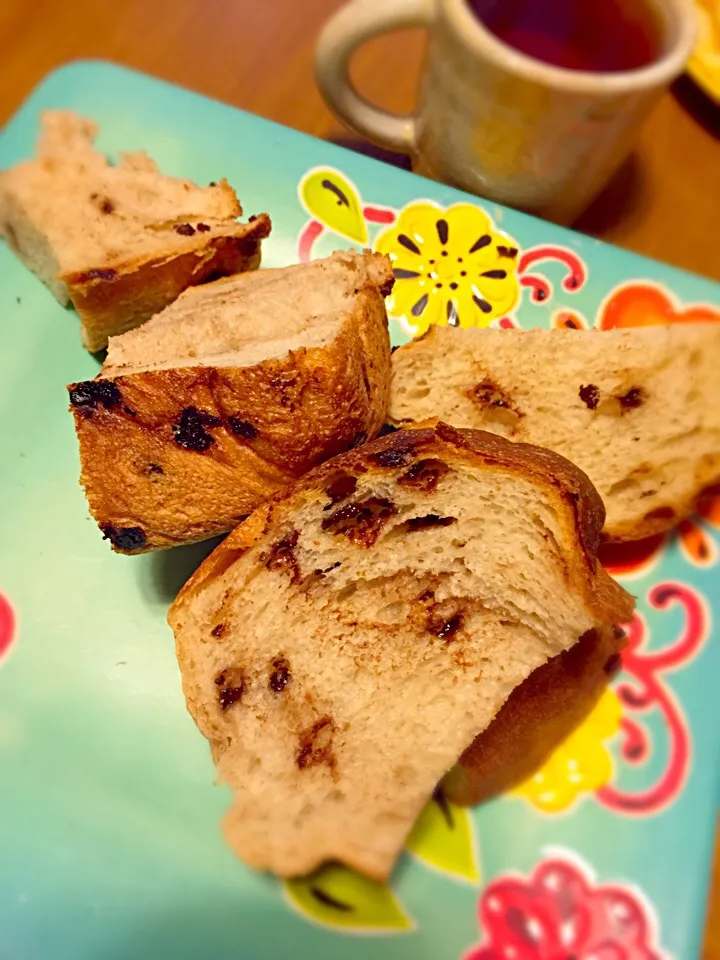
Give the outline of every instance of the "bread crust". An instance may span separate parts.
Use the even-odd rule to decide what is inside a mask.
[[[138,326],[172,302],[186,289],[222,277],[257,269],[261,261],[261,241],[271,233],[271,222],[268,214],[260,214],[252,223],[236,223],[210,234],[198,233],[188,241],[186,250],[159,250],[151,257],[142,257],[116,265],[112,268],[60,274],[59,279],[66,284],[70,298],[82,321],[82,344],[92,353],[107,347],[109,337],[119,335]]]
[[[353,306],[335,337],[323,346],[299,350],[246,367],[180,367],[139,372],[68,385],[80,448],[81,476],[92,514],[117,552],[136,553],[201,540],[228,531],[267,498],[320,462],[376,435],[385,421],[389,398],[390,350],[383,294],[369,278],[354,298]],[[98,386],[107,391],[106,401],[91,399]]]
[[[597,561],[596,553],[604,520],[604,505],[587,476],[576,466],[552,451],[522,443],[514,443],[494,434],[478,430],[460,429],[439,422],[429,428],[399,430],[324,463],[275,496],[244,523],[240,524],[204,562],[180,592],[170,612],[173,618],[207,578],[227,569],[229,557],[234,557],[248,549],[272,527],[281,524],[304,499],[315,491],[323,489],[337,472],[379,470],[378,454],[384,455],[386,462],[411,464],[429,453],[445,462],[461,465],[477,466],[478,460],[502,468],[553,490],[560,495],[564,511],[564,523],[573,528],[580,549],[576,564],[567,571],[570,581],[581,590],[589,609],[604,623],[618,623],[629,618],[634,608],[633,598],[603,570]]]
[[[534,774],[549,758],[553,752],[592,711],[621,664],[621,652],[626,642],[623,631],[606,626],[586,632],[571,649],[562,652],[534,671],[510,696],[488,728],[477,737],[442,781],[441,788],[450,801],[460,805],[473,805],[514,788]]]

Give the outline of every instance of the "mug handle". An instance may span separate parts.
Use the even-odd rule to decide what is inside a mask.
[[[412,115],[395,115],[371,103],[359,93],[352,83],[349,73],[349,61],[356,48],[377,35],[406,27],[428,25],[433,18],[434,0],[353,0],[335,14],[324,27],[318,42],[315,62],[317,83],[328,105],[341,121],[357,133],[383,147],[402,152],[412,152],[416,142],[416,117]]]

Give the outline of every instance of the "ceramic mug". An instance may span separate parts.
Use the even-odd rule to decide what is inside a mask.
[[[616,73],[593,73],[552,66],[517,51],[493,35],[472,12],[466,0],[353,0],[334,14],[321,35],[315,57],[319,87],[330,107],[348,127],[381,146],[411,154],[415,172],[564,224],[578,216],[626,157],[641,121],[663,88],[681,72],[694,47],[697,16],[686,0],[645,0],[655,10],[664,41],[656,59],[647,67]],[[396,116],[363,99],[351,83],[348,70],[350,56],[360,44],[379,34],[419,24],[429,28],[429,43],[415,116]]]

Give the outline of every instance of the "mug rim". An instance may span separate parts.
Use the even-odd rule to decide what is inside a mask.
[[[668,15],[675,18],[675,25],[679,28],[664,52],[650,64],[635,69],[615,72],[600,72],[576,70],[547,63],[517,50],[493,34],[472,11],[467,0],[441,0],[447,15],[460,40],[475,53],[495,63],[499,68],[516,74],[527,80],[570,93],[614,93],[635,92],[653,89],[666,84],[682,72],[694,49],[698,31],[697,18],[689,0],[645,0],[660,8],[667,23]]]

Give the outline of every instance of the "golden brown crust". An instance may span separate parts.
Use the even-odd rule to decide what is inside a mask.
[[[572,648],[561,653],[533,672],[510,696],[489,727],[474,740],[442,782],[442,789],[449,800],[460,805],[472,805],[516,787],[539,769],[557,747],[590,713],[621,664],[620,653],[625,644],[624,634],[610,626],[585,633]]]
[[[200,540],[229,530],[267,498],[323,460],[376,435],[384,422],[389,398],[390,354],[384,301],[378,289],[370,287],[357,295],[355,308],[332,341],[322,347],[303,349],[248,367],[186,367],[149,371],[68,386],[80,446],[83,483],[93,515],[117,551],[134,553]]]
[[[267,214],[261,214],[250,223],[237,223],[222,227],[222,233],[216,235],[196,232],[183,251],[174,250],[170,254],[159,251],[150,258],[138,258],[110,268],[63,274],[58,278],[66,283],[71,299],[83,322],[83,343],[92,353],[105,348],[109,337],[118,335],[137,326],[175,300],[185,289],[220,277],[256,269],[261,261],[260,243],[270,233],[271,223]]]
[[[579,590],[600,622],[621,622],[629,618],[635,602],[596,562],[596,552],[599,534],[604,521],[604,509],[600,498],[585,474],[558,454],[527,444],[514,443],[496,435],[476,430],[459,430],[440,422],[430,428],[399,430],[324,463],[278,494],[262,510],[262,524],[256,515],[238,526],[198,569],[179,594],[173,608],[179,608],[206,579],[216,576],[219,569],[227,569],[228,557],[240,555],[314,492],[325,488],[332,477],[340,471],[348,473],[411,465],[428,454],[447,463],[466,464],[476,467],[481,460],[554,490],[567,525],[573,530],[580,549],[577,563],[567,570],[570,583]]]

